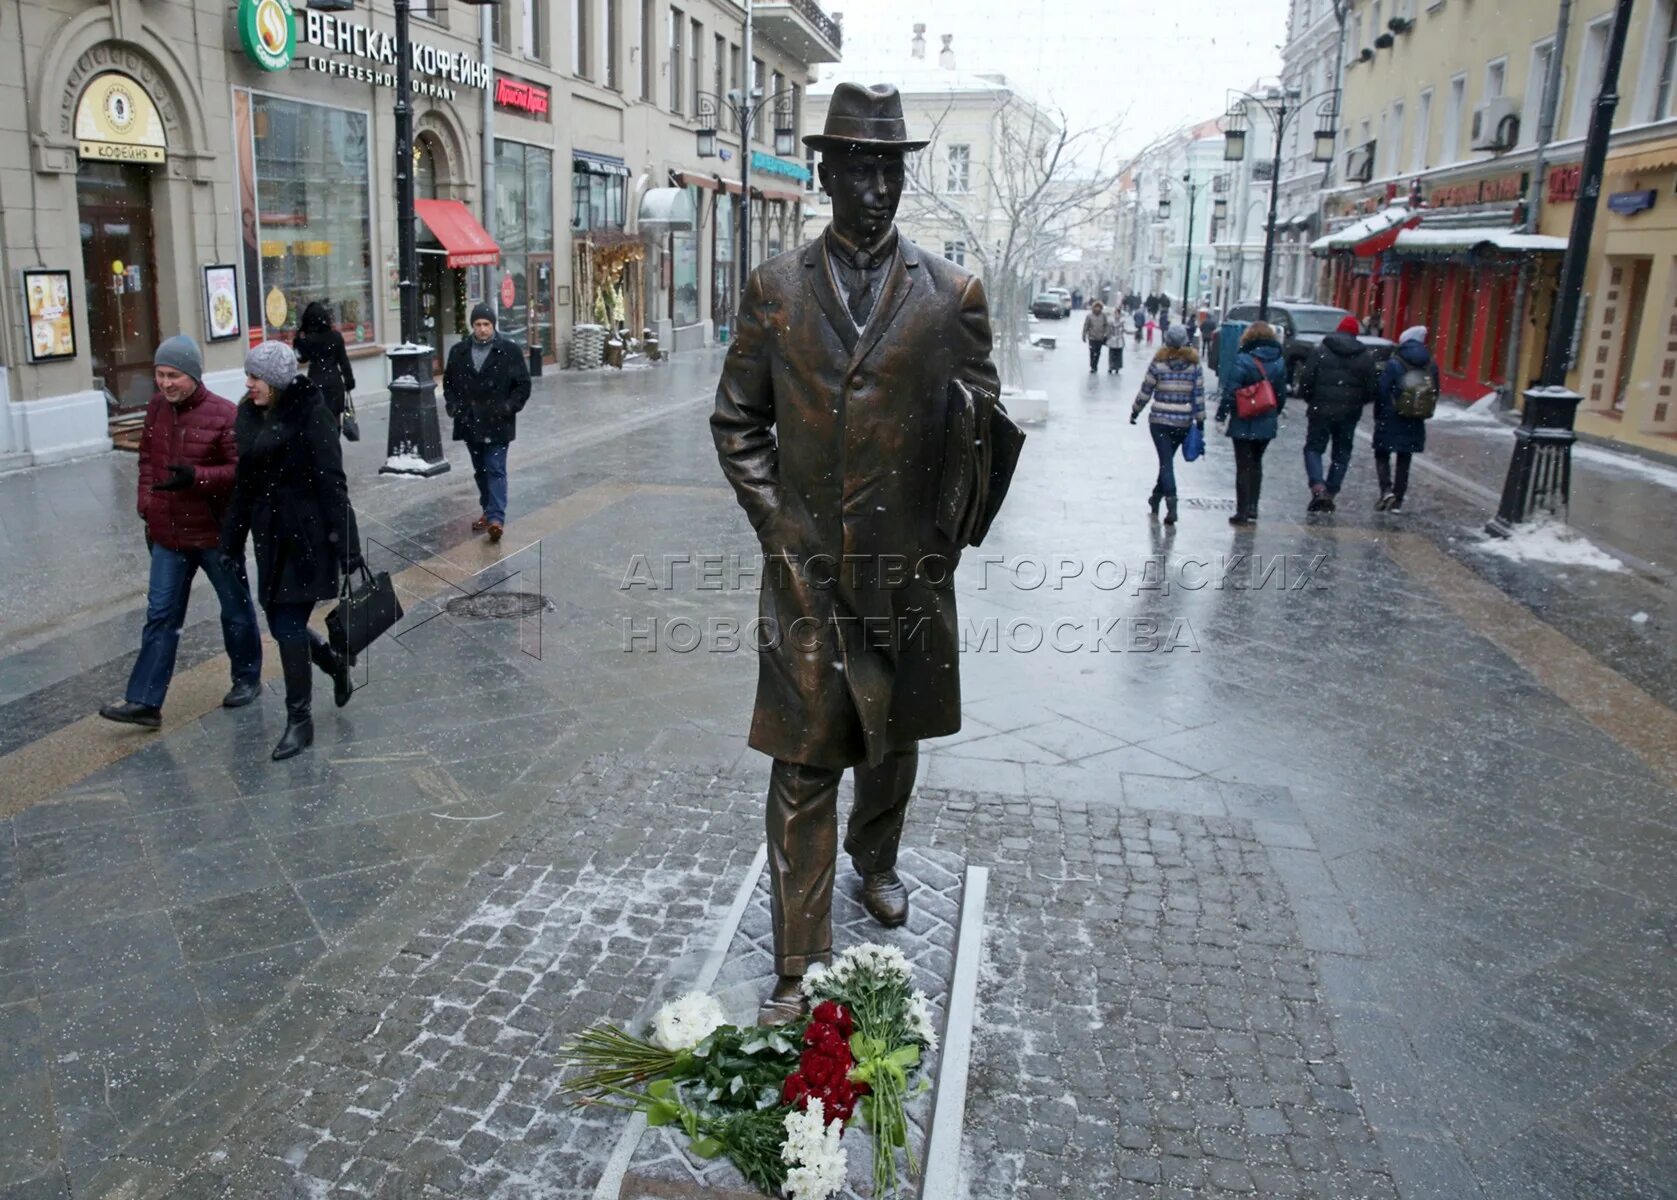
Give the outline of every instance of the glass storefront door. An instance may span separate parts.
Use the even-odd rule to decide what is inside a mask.
[[[150,199],[150,170],[143,165],[84,161],[78,169],[78,209],[87,298],[89,338],[95,377],[102,383],[111,415],[145,409],[153,393],[152,359],[160,338]]]

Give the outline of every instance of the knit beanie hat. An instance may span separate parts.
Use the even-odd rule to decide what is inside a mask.
[[[470,322],[474,323],[479,320],[487,320],[493,323],[496,319],[494,312],[487,303],[479,303],[472,308],[470,316]]]
[[[1168,328],[1164,336],[1164,344],[1169,347],[1176,348],[1182,348],[1187,346],[1189,341],[1189,335],[1185,326],[1180,323],[1175,323]]]
[[[159,345],[154,355],[154,366],[170,367],[201,383],[203,371],[202,354],[196,342],[188,336],[183,334],[170,337]]]
[[[1340,320],[1335,331],[1341,334],[1358,335],[1361,331],[1360,324],[1355,316],[1347,315]]]
[[[1407,328],[1400,335],[1399,344],[1415,342],[1424,344],[1428,335],[1428,330],[1426,326],[1418,325]]]
[[[291,346],[281,341],[265,341],[251,349],[246,356],[244,369],[247,375],[266,383],[277,390],[286,388],[298,374],[298,360]]]

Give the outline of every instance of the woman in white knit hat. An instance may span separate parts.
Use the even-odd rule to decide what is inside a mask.
[[[294,756],[313,743],[311,662],[333,678],[336,704],[346,705],[352,691],[348,662],[307,626],[315,604],[338,597],[341,577],[362,568],[356,520],[348,498],[337,423],[318,386],[302,374],[291,346],[270,340],[251,349],[246,358],[246,393],[234,424],[239,453],[234,492],[222,535],[222,552],[242,561],[247,534],[254,540],[258,582],[257,596],[279,649],[284,673],[287,716],[285,731],[272,756],[276,761]]]

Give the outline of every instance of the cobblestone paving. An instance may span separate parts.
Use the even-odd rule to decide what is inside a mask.
[[[1234,1193],[1371,1200],[1397,1195],[1324,1012],[1315,970],[1273,855],[1292,828],[1273,822],[1138,807],[1103,797],[1051,800],[924,788],[912,811],[909,838],[943,862],[958,856],[993,866],[980,1011],[966,1128],[965,1184],[974,1200],[1159,1197]],[[557,1048],[575,1031],[596,1020],[637,1021],[709,941],[753,853],[760,824],[760,774],[635,769],[600,760],[552,799],[552,814],[485,868],[463,897],[347,1002],[329,1034],[287,1068],[178,1188],[177,1196],[583,1197],[623,1129],[618,1114],[567,1110],[555,1098]],[[1225,785],[1237,809],[1244,785]]]
[[[1315,970],[1266,841],[1289,841],[1283,825],[1123,806],[1113,793],[1060,801],[954,792],[919,811],[934,824],[928,844],[994,858],[974,1066],[966,1130],[966,1180],[975,1198],[1156,1197],[1253,1193],[1263,1196],[1380,1200],[1397,1194],[1331,1031]]]

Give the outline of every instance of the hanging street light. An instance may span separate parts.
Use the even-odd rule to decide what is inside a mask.
[[[1330,163],[1334,160],[1336,137],[1336,131],[1332,128],[1319,128],[1314,135],[1314,145],[1312,157],[1312,161],[1318,163]]]

